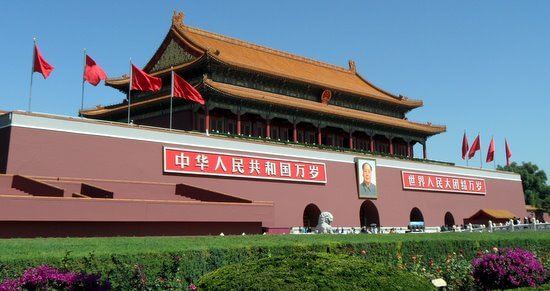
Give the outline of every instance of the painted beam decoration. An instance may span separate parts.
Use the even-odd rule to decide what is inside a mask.
[[[241,155],[219,152],[211,152],[167,147],[163,147],[164,172],[171,173],[222,176],[241,178],[276,180],[289,181],[308,183],[327,183],[326,165],[323,163],[255,156]]]
[[[412,190],[442,192],[448,192],[486,195],[486,182],[484,179],[456,176],[452,176],[440,174],[426,173],[407,171],[402,171],[402,177],[403,189]]]

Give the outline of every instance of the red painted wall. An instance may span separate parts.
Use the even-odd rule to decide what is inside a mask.
[[[162,146],[183,147],[177,145],[34,129],[14,127],[11,134],[7,172],[20,175],[74,177],[144,181],[153,182],[184,183],[253,200],[266,201],[273,201],[275,206],[274,220],[268,227],[282,227],[301,226],[304,208],[310,203],[314,203],[323,211],[329,211],[335,216],[333,226],[360,226],[359,212],[363,199],[358,199],[356,182],[355,165],[351,163],[324,161],[327,165],[328,183],[324,185],[213,177],[164,175],[162,170]],[[379,199],[374,201],[380,215],[381,226],[404,226],[408,224],[411,209],[416,206],[421,210],[427,226],[439,226],[444,224],[444,217],[447,210],[452,213],[457,224],[461,224],[463,219],[470,216],[481,208],[506,209],[521,217],[525,216],[525,208],[521,183],[517,181],[487,179],[487,196],[431,192],[403,191],[401,184],[401,170],[378,166]]]

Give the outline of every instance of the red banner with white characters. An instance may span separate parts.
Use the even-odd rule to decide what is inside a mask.
[[[323,163],[319,163],[284,159],[280,159],[215,152],[210,152],[164,147],[163,151],[164,165],[164,172],[173,173],[224,176],[259,179],[280,180],[313,183],[326,183],[327,179],[326,174],[326,165]]]
[[[483,195],[486,194],[486,183],[484,179],[465,177],[442,175],[443,174],[422,173],[418,172],[402,171],[402,177],[403,189],[425,191],[448,192],[460,193],[477,194]]]

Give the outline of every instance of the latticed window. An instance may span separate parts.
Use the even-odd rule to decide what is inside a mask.
[[[211,116],[211,130],[214,131],[223,132],[225,131],[224,124],[224,118],[222,117]]]
[[[407,156],[408,151],[407,150],[407,144],[405,143],[397,143],[395,144],[394,145],[394,154],[403,156]]]
[[[355,137],[353,139],[353,145],[355,149],[362,150],[370,150],[370,145],[369,140],[365,138]]]
[[[246,135],[252,135],[252,122],[248,121],[246,121],[242,123],[242,133]]]
[[[194,129],[198,131],[205,131],[205,118],[204,114],[198,113],[197,112],[196,117],[197,122],[195,122],[194,127],[195,127]]]
[[[381,153],[389,153],[389,143],[387,140],[378,139],[375,143],[375,151]]]
[[[266,136],[265,131],[266,133],[265,124],[261,122],[256,122],[254,125],[254,136],[259,137],[264,137]]]
[[[231,119],[227,119],[226,125],[227,124],[226,128],[226,132],[233,134],[235,134],[237,133],[236,129],[236,125],[235,121]]]
[[[279,139],[279,127],[275,126],[272,126],[270,130],[270,137],[273,139]]]

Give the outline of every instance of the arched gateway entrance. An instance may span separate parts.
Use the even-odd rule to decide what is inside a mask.
[[[361,204],[360,211],[360,222],[361,226],[365,226],[369,227],[372,224],[376,224],[377,227],[380,227],[379,214],[377,209],[375,205],[372,201],[368,200],[366,200]]]
[[[321,213],[320,209],[314,204],[308,204],[304,210],[303,217],[303,226],[306,227],[316,227],[318,222],[319,216]]]
[[[453,216],[452,213],[448,212],[446,212],[444,219],[444,225],[447,227],[451,227],[455,225],[455,221]]]
[[[424,222],[423,214],[422,213],[418,208],[414,207],[411,211],[410,216],[410,222]]]

